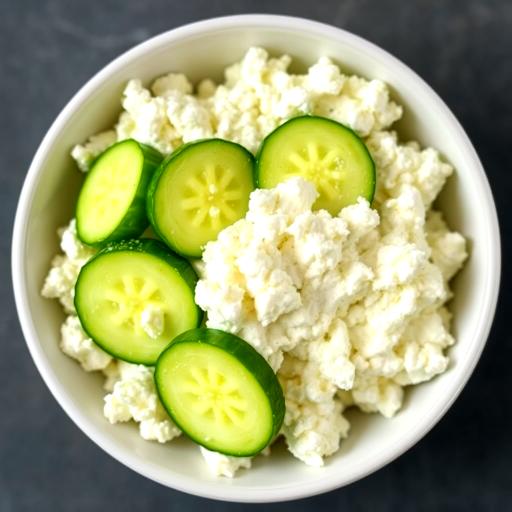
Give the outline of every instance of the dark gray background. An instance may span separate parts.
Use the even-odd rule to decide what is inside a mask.
[[[505,316],[511,305],[511,276],[508,266],[512,220],[509,210],[512,187],[512,1],[350,0],[279,0],[139,1],[0,0],[0,245],[1,249],[0,332],[2,347],[0,355],[0,512],[22,511],[157,510],[255,510],[257,506],[213,502],[169,490],[133,473],[102,452],[77,429],[51,396],[32,363],[21,334],[12,299],[9,252],[12,224],[17,198],[31,158],[51,122],[71,96],[96,71],[126,49],[152,35],[198,19],[227,14],[261,12],[297,15],[335,24],[371,40],[403,60],[429,82],[453,110],[471,137],[484,163],[498,205],[503,239],[504,265],[501,302],[489,343],[472,379],[447,415],[424,440],[395,462],[371,476],[344,489],[294,503],[265,506],[265,510],[371,510],[379,511],[454,510],[512,511],[512,402],[509,395],[512,391],[512,340]]]

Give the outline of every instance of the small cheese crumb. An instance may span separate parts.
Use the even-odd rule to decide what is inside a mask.
[[[224,455],[220,453],[208,450],[200,445],[201,453],[210,471],[216,476],[222,476],[230,478],[234,477],[236,472],[241,468],[248,469],[251,467],[251,457],[235,457]]]
[[[165,316],[163,311],[159,308],[149,304],[142,311],[140,317],[140,324],[145,333],[152,339],[156,339],[160,337],[164,331]]]

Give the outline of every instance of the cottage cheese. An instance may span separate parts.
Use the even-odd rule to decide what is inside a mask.
[[[117,141],[117,133],[113,130],[110,130],[91,136],[85,144],[81,145],[77,145],[72,149],[71,156],[73,157],[81,171],[85,172],[89,170],[91,164],[97,156],[101,154],[106,149]]]
[[[66,313],[71,314],[76,314],[74,306],[74,287],[79,273],[82,266],[95,254],[95,250],[83,244],[78,240],[76,232],[76,222],[73,218],[67,226],[58,230],[58,234],[60,238],[60,247],[63,253],[58,255],[52,260],[51,269],[45,280],[41,294],[45,297],[59,299]]]
[[[340,439],[347,437],[350,425],[342,413],[344,409],[343,403],[336,395],[336,386],[332,381],[327,379],[321,367],[313,361],[304,361],[287,353],[278,374],[285,395],[286,405],[286,412],[282,432],[286,440],[288,447],[292,454],[307,464],[313,466],[323,466],[323,457],[335,453],[339,447]]]
[[[204,278],[198,282],[196,289],[196,303],[208,313],[207,325],[239,334],[264,355],[275,370],[279,369],[285,351],[291,351],[301,343],[301,350],[307,341],[327,340],[332,343],[343,343],[331,340],[332,320],[339,310],[345,309],[366,292],[373,274],[371,269],[363,263],[353,261],[354,244],[358,244],[359,238],[378,223],[378,216],[364,199],[346,211],[362,210],[360,216],[370,224],[352,233],[342,217],[333,217],[324,211],[316,212],[310,210],[318,194],[313,185],[299,178],[295,178],[270,190],[257,190],[252,193],[247,216],[222,232],[216,242],[207,244],[202,258],[205,263]]]
[[[102,370],[108,366],[113,359],[101,349],[86,335],[81,326],[74,307],[74,287],[81,267],[95,254],[95,250],[82,244],[77,237],[75,220],[73,219],[67,226],[57,230],[60,238],[60,246],[63,254],[57,255],[52,261],[52,267],[43,285],[42,293],[43,297],[59,299],[65,311],[68,315],[61,328],[61,338],[60,347],[64,353],[78,361],[84,370],[89,371]]]
[[[333,61],[323,56],[302,75],[288,73],[291,57],[270,58],[264,48],[250,48],[241,61],[227,68],[221,85],[205,78],[195,89],[184,74],[171,73],[159,78],[148,89],[137,79],[129,81],[122,96],[123,111],[114,129],[94,136],[71,152],[81,170],[87,171],[95,157],[113,142],[132,137],[167,154],[187,141],[214,136],[239,142],[254,152],[268,133],[294,115],[309,113],[332,118],[354,129],[364,140],[376,164],[378,185],[372,209],[363,199],[341,211],[337,217],[310,209],[317,195],[313,185],[295,178],[271,190],[254,191],[246,217],[220,233],[217,240],[207,245],[202,260],[194,265],[201,278],[196,289],[196,301],[208,314],[208,325],[240,334],[262,354],[277,373],[285,393],[287,409],[282,431],[290,451],[308,465],[318,466],[339,447],[340,440],[348,435],[349,424],[343,414],[350,405],[391,418],[402,406],[404,386],[423,382],[444,371],[450,362],[444,350],[455,342],[449,331],[450,315],[444,304],[451,296],[448,283],[467,257],[464,238],[449,229],[441,214],[431,206],[453,169],[431,148],[423,149],[415,142],[401,143],[391,127],[402,115],[402,108],[390,100],[387,86],[382,81],[344,75]],[[157,400],[150,368],[115,361],[92,343],[81,329],[73,305],[73,288],[80,268],[95,253],[77,240],[74,220],[60,232],[62,253],[55,257],[43,288],[43,296],[59,299],[68,315],[62,328],[61,348],[88,370],[102,370],[106,378],[105,416],[112,422],[137,421],[142,437],[164,442],[180,434]],[[201,448],[201,453],[213,474],[232,477],[238,468],[251,466],[251,459],[227,457]],[[149,308],[141,313],[140,325],[150,337],[158,337],[164,327],[160,311]]]
[[[217,86],[209,78],[198,84],[197,94],[193,94],[193,87],[184,75],[172,73],[157,79],[148,90],[139,79],[130,80],[125,89],[122,101],[123,111],[116,126],[117,141],[132,137],[153,146],[164,153],[168,153],[183,143],[196,139],[215,136],[238,142],[252,151],[256,151],[262,139],[277,126],[294,115],[309,113],[330,117],[351,127],[362,136],[368,136],[372,131],[385,129],[402,116],[402,108],[389,99],[388,89],[382,81],[343,75],[330,59],[323,57],[303,75],[290,74],[287,70],[291,62],[290,56],[271,58],[263,48],[250,48],[242,60],[226,69],[224,83]],[[92,159],[105,148],[103,142],[114,142],[111,131],[93,137],[83,145],[76,146],[72,153],[82,169],[86,170]]]
[[[140,436],[147,440],[155,440],[164,443],[180,435],[180,431],[172,421],[163,408],[157,396],[153,378],[153,369],[140,365],[135,365],[119,361],[117,365],[117,380],[113,385],[111,394],[105,395],[104,414],[110,423],[126,422],[132,420],[139,423]]]
[[[233,478],[238,470],[242,468],[247,469],[251,468],[251,457],[233,457],[224,455],[220,453],[211,451],[201,446],[200,447],[200,451],[208,467],[213,474],[217,476],[224,476],[229,478]]]
[[[155,339],[159,337],[163,333],[164,329],[164,323],[165,319],[163,310],[150,304],[143,309],[140,316],[140,324],[142,328],[150,338]]]
[[[208,313],[207,326],[235,332],[256,348],[269,362],[280,378],[285,394],[287,409],[283,432],[291,452],[309,465],[322,465],[324,457],[337,451],[340,439],[348,434],[348,422],[342,417],[344,391],[349,391],[349,402],[367,412],[379,412],[387,417],[393,416],[402,406],[403,386],[423,382],[444,371],[449,363],[443,349],[454,342],[448,330],[448,317],[442,305],[450,298],[447,282],[454,266],[460,266],[466,255],[460,235],[450,234],[437,213],[431,221],[431,239],[453,238],[453,255],[449,250],[444,272],[434,264],[426,230],[426,211],[433,199],[411,184],[396,184],[392,189],[393,196],[383,200],[376,211],[363,199],[345,208],[335,218],[324,211],[311,211],[317,194],[312,184],[300,178],[293,178],[269,190],[257,190],[252,192],[246,217],[221,232],[216,241],[208,243],[203,254],[204,269],[196,288],[196,303]]]
[[[69,356],[77,360],[85,371],[103,370],[111,363],[112,357],[106,353],[88,337],[82,328],[78,317],[74,315],[70,315],[66,319],[61,328],[61,342],[60,347],[63,352]]]

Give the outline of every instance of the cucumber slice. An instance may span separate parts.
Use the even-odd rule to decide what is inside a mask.
[[[88,174],[80,192],[76,209],[77,233],[82,242],[94,246],[100,246],[110,242],[140,236],[149,224],[145,209],[146,191],[153,173],[162,160],[162,156],[155,150],[132,139],[127,139],[111,146],[97,158]]]
[[[113,242],[99,252],[81,269],[75,288],[75,306],[83,328],[98,345],[116,358],[133,363],[153,365],[162,351],[175,336],[200,324],[203,315],[194,302],[194,290],[197,279],[195,272],[187,261],[172,253],[159,241],[147,239]],[[162,325],[158,334],[148,333],[143,329],[142,315],[147,307],[160,310]]]
[[[249,195],[254,188],[253,166],[254,159],[251,153],[238,144],[220,139],[207,139],[184,145],[169,156],[162,164],[156,172],[149,187],[147,203],[149,220],[155,231],[173,250],[187,257],[200,257],[206,242],[215,239],[220,231],[244,216],[248,208]]]
[[[264,188],[271,188],[293,176],[300,176],[315,183],[319,196],[314,205],[314,209],[324,209],[336,216],[344,206],[355,203],[360,196],[371,202],[374,195],[376,180],[374,163],[364,143],[352,130],[333,120],[315,116],[301,116],[289,120],[270,133],[263,141],[256,158],[256,176],[257,186]]]
[[[194,441],[210,450],[233,456],[251,456],[264,449],[279,432],[285,413],[285,403],[282,390],[275,374],[263,357],[249,344],[237,336],[218,330],[201,328],[187,331],[175,338],[158,359],[155,371],[155,382],[161,402],[180,429]]]

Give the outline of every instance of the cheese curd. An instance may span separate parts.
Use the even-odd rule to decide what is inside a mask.
[[[236,333],[255,347],[277,372],[282,361],[283,353],[309,341],[330,339],[332,320],[338,310],[345,309],[365,292],[373,275],[372,271],[365,263],[353,261],[354,245],[358,243],[360,235],[377,224],[378,216],[364,199],[347,210],[365,210],[360,216],[369,222],[368,226],[352,233],[342,217],[332,217],[326,211],[312,212],[311,208],[318,194],[312,184],[296,177],[271,190],[258,189],[251,194],[247,216],[221,232],[216,242],[207,244],[203,255],[204,273],[196,288],[196,303],[208,313],[208,326]]]
[[[58,230],[58,234],[60,238],[60,247],[63,253],[55,256],[51,264],[51,269],[45,280],[41,293],[44,297],[59,299],[66,313],[71,314],[76,314],[74,306],[74,287],[79,273],[82,266],[95,254],[95,250],[81,243],[77,237],[76,228],[76,222],[73,218],[67,226]]]
[[[140,436],[147,440],[153,440],[164,443],[180,435],[180,431],[172,421],[165,411],[158,398],[153,378],[153,369],[142,365],[136,365],[118,361],[117,366],[117,376],[114,380],[111,393],[105,396],[104,414],[110,423],[126,422],[132,420],[139,423]],[[109,369],[110,376],[112,380],[112,369]]]
[[[284,392],[286,404],[286,412],[282,432],[286,440],[288,447],[292,454],[307,464],[313,466],[323,466],[323,457],[335,453],[339,447],[340,439],[347,437],[350,425],[342,413],[344,409],[343,403],[336,395],[336,386],[332,381],[327,379],[320,366],[312,361],[304,361],[287,353],[278,374]]]
[[[85,371],[103,370],[111,363],[112,357],[106,353],[88,337],[82,328],[78,317],[74,315],[70,315],[66,319],[61,328],[61,342],[60,347],[63,352],[72,358],[77,360]]]
[[[217,86],[208,78],[198,84],[196,94],[187,78],[181,74],[171,73],[159,78],[147,90],[137,78],[129,81],[123,93],[122,105],[124,110],[116,126],[117,141],[132,137],[168,154],[182,143],[201,138],[218,137],[238,142],[255,153],[263,137],[292,116],[308,113],[330,117],[349,126],[363,136],[369,135],[372,131],[385,129],[402,116],[402,108],[390,100],[387,86],[382,81],[343,75],[338,66],[326,57],[322,57],[303,75],[292,74],[287,71],[292,59],[286,55],[271,59],[264,48],[250,48],[241,61],[227,68],[225,72],[225,82]],[[98,136],[93,136],[83,145],[76,146],[72,153],[83,170],[87,169],[92,159],[105,148],[105,143],[116,142],[111,130]]]
[[[162,309],[150,304],[142,310],[140,317],[140,324],[142,328],[150,338],[155,339],[159,337],[163,333],[164,329],[164,313]]]
[[[441,213],[431,207],[453,169],[433,148],[422,149],[417,142],[402,143],[390,126],[402,116],[402,108],[391,100],[385,83],[343,74],[334,62],[323,56],[303,74],[289,73],[290,56],[271,58],[263,48],[250,48],[240,62],[226,68],[224,83],[217,84],[207,77],[194,87],[185,75],[173,72],[156,79],[148,88],[138,79],[128,81],[121,100],[123,110],[114,129],[95,135],[71,151],[80,169],[86,172],[95,158],[112,143],[132,137],[167,154],[184,143],[201,138],[218,137],[237,142],[255,152],[265,136],[293,115],[312,114],[332,118],[354,129],[364,140],[376,164],[377,188],[372,207],[363,198],[335,215],[311,209],[317,195],[313,184],[295,178],[273,189],[253,191],[246,217],[221,232],[194,265],[201,278],[196,287],[196,301],[207,313],[207,325],[238,334],[258,350],[277,373],[286,397],[286,412],[282,433],[292,454],[307,464],[320,467],[350,432],[344,409],[355,406],[364,411],[391,417],[402,407],[404,386],[425,382],[448,368],[447,348],[455,342],[450,332],[450,315],[445,305],[451,296],[448,283],[467,258],[466,243],[461,234],[450,231]],[[78,241],[74,221],[59,232],[63,254],[56,255],[41,292],[46,297],[59,299],[68,316],[62,327],[61,349],[79,362],[86,371],[101,370],[105,376],[105,416],[111,423],[137,421],[142,438],[165,442],[181,434],[158,402],[151,369],[114,360],[91,341],[81,329],[73,304],[73,290],[79,270],[95,252]],[[207,465],[215,475],[232,477],[239,468],[250,468],[252,459],[230,457],[200,448]],[[150,338],[157,338],[164,328],[161,311],[148,307],[141,312],[140,325]]]
[[[99,155],[106,149],[117,141],[117,135],[115,130],[109,130],[104,132],[91,136],[85,144],[81,145],[76,145],[72,150],[71,155],[76,162],[80,170],[84,172],[88,171],[92,162]]]
[[[222,476],[230,478],[233,478],[238,470],[242,468],[247,469],[251,468],[251,457],[237,457],[227,456],[220,453],[211,451],[201,446],[200,447],[200,452],[210,471],[217,476]]]
[[[443,305],[450,297],[447,280],[452,274],[452,265],[458,268],[466,257],[464,243],[458,244],[460,235],[449,233],[438,213],[432,218],[430,238],[426,230],[426,212],[433,199],[411,184],[397,184],[389,197],[375,210],[363,199],[345,208],[335,218],[324,211],[311,211],[317,194],[312,184],[300,178],[293,178],[272,189],[253,191],[246,217],[221,232],[216,240],[207,244],[203,256],[202,278],[196,286],[196,303],[208,313],[207,326],[226,330],[239,335],[259,351],[279,375],[284,390],[287,410],[283,430],[290,451],[309,465],[321,465],[324,458],[337,450],[341,438],[348,434],[348,421],[342,417],[344,390],[349,392],[348,403],[368,412],[378,412],[387,417],[393,416],[402,406],[404,385],[420,383],[446,370],[449,361],[443,350],[454,342],[448,330],[449,318]],[[443,272],[434,262],[428,239],[454,238]]]

